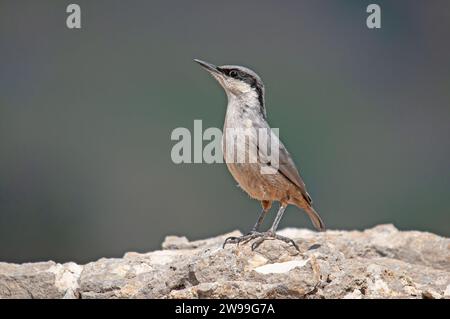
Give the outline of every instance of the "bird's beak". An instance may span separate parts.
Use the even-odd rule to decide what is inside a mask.
[[[201,65],[203,68],[214,75],[214,74],[218,75],[222,75],[222,73],[218,68],[218,67],[214,65],[198,59],[194,59],[194,61]]]

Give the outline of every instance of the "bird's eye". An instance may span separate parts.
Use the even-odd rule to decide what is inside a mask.
[[[237,77],[238,76],[238,72],[235,70],[231,70],[229,73],[230,76],[233,77]]]

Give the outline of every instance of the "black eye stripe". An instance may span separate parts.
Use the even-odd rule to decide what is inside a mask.
[[[221,67],[217,68],[226,75],[236,79],[238,79],[247,83],[256,90],[256,91],[258,95],[258,99],[262,109],[262,110],[265,115],[264,106],[264,98],[263,85],[252,75],[238,69],[220,68]]]
[[[256,82],[256,79],[254,78],[250,75],[238,70],[232,69],[227,72],[227,75],[236,79],[238,79],[244,81],[249,84],[253,86]]]
[[[240,70],[236,69],[222,69],[220,70],[226,74],[226,75],[239,80],[243,81],[247,83],[251,86],[255,88],[259,91],[261,91],[260,90],[257,79],[252,76],[252,75],[245,73]]]
[[[246,79],[250,76],[245,73],[241,72],[240,70],[234,69],[222,69],[220,70],[226,74],[226,75],[234,78],[237,79],[245,80]]]

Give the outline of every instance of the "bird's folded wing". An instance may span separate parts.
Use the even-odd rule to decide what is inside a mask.
[[[279,145],[278,164],[278,171],[287,179],[292,183],[297,186],[305,199],[312,206],[312,200],[306,189],[306,186],[301,177],[298,171],[292,158],[287,150],[283,144],[272,130],[267,125],[267,128],[264,124],[259,127],[270,131],[271,137],[269,138],[273,141],[277,141]],[[258,155],[260,161],[264,164],[270,163],[271,157],[268,153],[271,148],[266,145],[265,147],[261,147],[261,145],[257,145]]]

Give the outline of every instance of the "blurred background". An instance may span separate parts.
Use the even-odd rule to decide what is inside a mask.
[[[0,261],[21,262],[44,260],[87,262],[102,257],[120,257],[127,251],[146,251],[158,249],[165,235],[184,235],[191,239],[199,239],[239,229],[244,232],[250,229],[259,214],[260,205],[239,189],[223,164],[174,164],[171,160],[171,131],[179,126],[193,130],[193,119],[203,119],[203,127],[222,127],[227,98],[219,85],[192,60],[198,58],[217,64],[240,64],[254,69],[265,81],[269,123],[280,130],[280,136],[290,151],[327,226],[331,229],[362,229],[382,223],[392,223],[401,230],[423,230],[450,237],[450,1],[375,1],[382,9],[382,29],[372,31],[366,27],[366,6],[374,1],[140,1],[0,1]],[[306,216],[295,207],[289,207],[280,227],[312,227]],[[82,30],[69,30],[66,26],[66,6],[73,2],[81,6]],[[274,216],[274,210],[263,226],[268,227]]]

